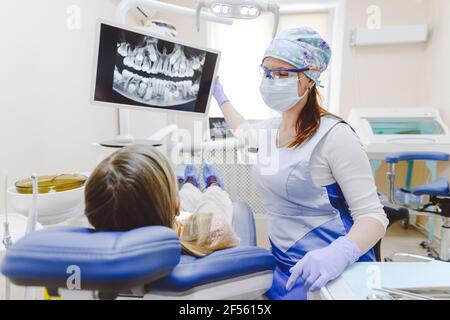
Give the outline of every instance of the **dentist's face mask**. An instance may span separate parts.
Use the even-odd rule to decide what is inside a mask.
[[[308,88],[302,96],[298,96],[298,83],[301,79],[297,77],[286,77],[288,78],[276,79],[263,78],[260,88],[260,91],[263,99],[267,106],[276,111],[281,112],[287,111],[293,107],[299,102],[305,98],[308,94],[310,89]]]

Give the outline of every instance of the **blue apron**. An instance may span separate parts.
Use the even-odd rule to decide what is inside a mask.
[[[267,138],[258,140],[258,155],[252,169],[252,175],[268,215],[268,230],[271,249],[277,263],[272,286],[266,295],[271,299],[305,300],[308,295],[300,278],[297,283],[291,291],[287,292],[285,286],[290,274],[289,269],[295,265],[309,251],[325,247],[338,238],[347,234],[353,224],[349,208],[338,184],[320,187],[315,185],[310,174],[310,159],[316,147],[332,128],[343,121],[331,116],[326,116],[321,119],[320,127],[314,136],[297,148],[276,148],[277,131],[282,120],[277,117],[265,123],[264,133],[260,136]],[[361,257],[359,261],[376,261],[373,249]]]

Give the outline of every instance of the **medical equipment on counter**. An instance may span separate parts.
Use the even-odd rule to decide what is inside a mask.
[[[357,263],[347,269],[340,277],[326,285],[319,293],[310,294],[308,298],[312,300],[345,300],[388,299],[409,299],[405,295],[406,292],[414,295],[420,295],[427,298],[450,299],[448,289],[450,286],[450,264],[445,262],[437,261],[429,262],[407,262],[385,263]],[[388,295],[379,293],[381,288],[394,290],[398,294],[390,297]],[[400,298],[398,295],[404,292]]]
[[[428,249],[430,256],[437,259],[450,262],[450,189],[448,180],[444,178],[440,178],[429,184],[417,186],[411,190],[404,190],[407,192],[419,197],[425,196],[429,196],[430,199],[428,203],[422,204],[415,208],[406,207],[411,215],[426,215],[429,219],[429,237],[428,241],[421,244],[424,248]],[[438,152],[430,153],[432,152],[415,153],[411,152],[409,153],[396,153],[387,155],[385,159],[389,166],[388,176],[389,184],[389,201],[395,204],[396,200],[394,194],[395,190],[396,168],[396,164],[402,161],[450,161],[450,154]],[[442,219],[440,246],[438,253],[431,246],[433,242],[434,226],[434,217],[439,215]]]
[[[15,284],[23,286],[46,287],[53,297],[60,295],[66,299],[202,299],[255,299],[262,296],[271,286],[275,262],[273,257],[267,250],[256,247],[256,232],[253,214],[249,207],[242,203],[233,203],[233,226],[241,241],[240,247],[217,251],[203,258],[197,258],[181,253],[179,239],[173,230],[159,226],[146,227],[125,232],[93,232],[89,229],[69,227],[49,228],[32,234],[21,240],[9,250],[1,267],[1,272]],[[78,289],[76,280],[71,288],[67,288],[68,267],[76,265],[82,271]],[[72,276],[76,276],[70,268]]]
[[[28,216],[31,211],[36,210],[40,213],[37,216],[38,221],[44,225],[52,225],[61,223],[78,217],[83,214],[84,202],[84,184],[87,179],[86,175],[78,174],[66,174],[59,175],[36,177],[36,188],[39,188],[39,193],[30,194],[30,184],[32,179],[18,181],[15,186],[7,189],[9,201],[16,212]],[[34,208],[32,205],[32,198],[37,204]]]
[[[440,110],[428,108],[354,108],[351,112],[348,121],[360,138],[364,148],[369,157],[374,175],[374,177],[386,155],[398,152],[450,152],[450,130],[443,121],[439,111]],[[404,187],[411,190],[412,184],[412,178],[414,163],[410,160],[407,165],[407,173]],[[399,190],[395,193],[399,198],[404,197],[403,202],[414,205],[420,204],[420,199],[411,195],[406,195]],[[426,164],[430,171],[432,180],[437,178],[436,173],[437,169],[433,162],[428,161]],[[409,222],[415,224],[414,215]]]
[[[439,111],[436,109],[422,108],[354,108],[351,112],[348,122],[354,129],[360,138],[368,155],[370,160],[383,160],[387,154],[397,152],[450,152],[450,130],[443,121]]]
[[[391,289],[381,288],[386,291],[389,290],[393,296],[398,296],[402,298],[408,297],[423,300],[450,300],[450,288],[437,287],[435,288],[411,288],[399,290],[397,289]]]
[[[275,37],[278,29],[279,19],[279,4],[273,0],[198,0],[196,14],[197,30],[200,31],[200,15],[203,8],[208,8],[211,13],[219,17],[223,17],[237,19],[256,19],[264,12],[271,12],[274,17],[273,37]]]
[[[420,295],[404,290],[393,289],[387,288],[374,288],[371,290],[376,291],[378,291],[383,293],[387,293],[394,300],[436,300],[435,298],[422,295]],[[450,296],[447,296],[446,299],[450,299]]]

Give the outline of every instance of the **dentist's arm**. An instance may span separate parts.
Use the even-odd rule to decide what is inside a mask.
[[[298,278],[301,278],[307,290],[316,291],[344,272],[346,268],[355,262],[378,242],[384,235],[389,222],[378,197],[377,191],[368,158],[356,134],[345,124],[341,124],[333,128],[316,149],[311,162],[311,171],[316,185],[327,186],[338,183],[349,207],[354,223],[347,235],[339,238],[326,247],[308,252],[291,270],[291,275],[287,284],[288,291],[294,286]]]
[[[242,116],[233,106],[226,95],[218,77],[217,77],[215,81],[213,95],[222,111],[225,119],[230,129],[234,132],[238,127],[246,122],[246,121]]]
[[[378,196],[375,182],[369,160],[366,154],[357,135],[345,124],[340,124],[332,130],[332,134],[327,139],[326,144],[322,152],[326,153],[326,158],[330,169],[329,174],[332,175],[341,188],[349,206],[354,223],[347,236],[358,248],[362,255],[372,248],[384,235],[389,222],[384,211]]]

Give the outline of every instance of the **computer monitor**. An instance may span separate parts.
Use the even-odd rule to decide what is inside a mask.
[[[93,103],[123,108],[131,108],[143,110],[155,110],[171,112],[180,112],[201,115],[207,115],[212,92],[212,84],[217,72],[220,56],[220,52],[186,43],[174,38],[169,38],[139,29],[99,20],[98,23],[96,60],[92,98]]]

